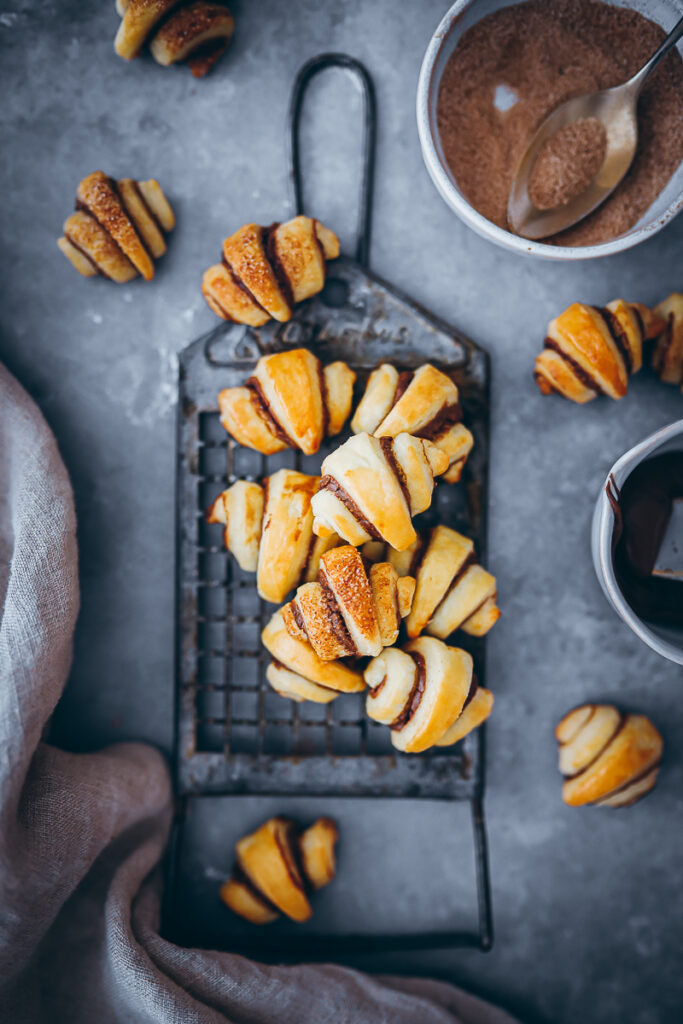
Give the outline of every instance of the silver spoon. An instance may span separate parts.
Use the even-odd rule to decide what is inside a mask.
[[[548,115],[536,132],[519,165],[508,200],[508,223],[511,230],[522,237],[537,239],[552,235],[569,227],[584,218],[605,200],[624,177],[635,155],[638,138],[636,109],[640,93],[650,74],[683,34],[683,16],[643,68],[621,86],[576,97],[564,102]],[[565,205],[541,211],[532,203],[528,192],[529,180],[538,154],[545,141],[570,123],[586,118],[596,118],[603,124],[606,134],[606,147],[602,164],[588,186]]]

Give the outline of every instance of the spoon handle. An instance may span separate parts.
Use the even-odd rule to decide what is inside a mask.
[[[640,70],[630,81],[629,84],[633,89],[636,96],[639,94],[647,79],[652,72],[664,57],[683,35],[683,17],[681,17],[671,31],[652,56]]]

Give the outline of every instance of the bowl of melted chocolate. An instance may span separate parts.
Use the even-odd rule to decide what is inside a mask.
[[[595,569],[604,593],[619,615],[648,646],[670,660],[683,665],[683,420],[679,420],[656,432],[620,458],[611,469],[597,502],[592,527],[592,552]]]
[[[537,127],[553,109],[569,98],[619,85],[635,73],[656,49],[682,13],[677,0],[633,0],[629,4],[597,0],[529,0],[511,5],[509,0],[457,0],[446,14],[427,48],[418,83],[417,118],[423,157],[434,184],[450,208],[475,231],[500,245],[520,253],[554,259],[583,259],[606,255],[632,247],[662,228],[683,208],[683,58],[680,45],[667,55],[645,86],[638,105],[638,145],[634,159],[624,179],[604,203],[576,225],[544,241],[530,241],[507,230],[507,203],[517,167]],[[599,169],[604,141],[600,124],[577,124],[550,145],[533,184],[542,207],[569,201]]]

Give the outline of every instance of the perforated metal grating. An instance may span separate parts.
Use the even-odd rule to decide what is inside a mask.
[[[484,535],[486,444],[486,360],[480,351],[394,295],[380,294],[378,285],[355,265],[340,260],[334,271],[334,295],[342,288],[347,302],[341,307],[327,305],[325,295],[305,306],[303,319],[284,325],[270,324],[256,332],[232,325],[221,326],[182,354],[178,483],[179,779],[181,792],[291,792],[469,797],[480,783],[477,737],[472,737],[452,749],[437,749],[416,757],[396,754],[387,729],[365,717],[363,694],[346,694],[327,705],[293,702],[274,693],[264,677],[269,656],[260,643],[260,632],[276,608],[259,599],[253,574],[243,572],[223,547],[222,526],[206,524],[204,512],[220,491],[239,478],[260,479],[284,466],[318,474],[323,457],[348,435],[332,439],[313,457],[290,451],[267,457],[236,445],[221,427],[215,401],[220,388],[244,382],[262,352],[310,342],[324,361],[343,358],[357,370],[360,390],[370,368],[388,357],[399,367],[415,366],[429,358],[453,374],[459,384],[467,423],[475,434],[476,444],[462,485],[437,484],[433,505],[417,526],[443,521],[473,536],[482,546]],[[484,642],[459,638],[474,654],[478,676],[484,680]]]

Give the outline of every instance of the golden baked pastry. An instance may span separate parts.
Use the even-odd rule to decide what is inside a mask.
[[[272,688],[281,695],[299,702],[309,700],[319,703],[328,703],[342,692],[361,692],[365,687],[362,672],[341,661],[324,661],[318,656],[309,643],[290,635],[286,628],[282,614],[279,610],[273,616],[262,632],[261,641],[273,659],[266,672],[267,679]]]
[[[478,687],[472,671],[472,658],[467,652],[447,645],[435,638],[421,637],[401,648],[388,648],[366,666],[364,675],[368,688],[366,708],[369,717],[390,727],[393,746],[405,752],[421,752],[435,745],[448,745],[456,742],[487,718],[493,705],[493,697],[490,691]]]
[[[304,873],[311,886],[317,890],[327,885],[334,879],[336,872],[336,862],[335,847],[338,840],[338,830],[336,824],[331,818],[321,817],[302,833],[299,840],[300,856]]]
[[[652,355],[652,366],[655,372],[663,382],[679,386],[683,385],[683,294],[674,293],[656,306],[654,311],[664,324],[663,330],[656,339]]]
[[[231,877],[224,882],[220,889],[220,897],[226,906],[236,914],[257,925],[265,924],[277,920],[280,915],[278,909],[258,893],[254,886],[247,881],[238,877]]]
[[[444,473],[448,467],[448,456],[431,442],[402,432],[394,438],[377,438],[365,432],[351,437],[323,461],[319,491],[313,496],[314,531],[320,538],[335,533],[354,546],[358,546],[372,539],[385,541],[398,551],[407,549],[417,538],[411,517],[426,510],[431,503],[435,477]]]
[[[392,364],[382,364],[370,374],[365,391],[351,422],[353,433],[367,432],[377,437],[394,437],[402,431],[431,441],[448,455],[450,465],[442,477],[448,482],[457,482],[461,477],[465,463],[473,445],[472,433],[463,425],[458,388],[446,374],[429,364],[424,364],[416,370],[399,372]]]
[[[557,393],[577,403],[586,403],[602,393],[618,400],[626,394],[629,376],[641,369],[643,342],[657,336],[664,329],[664,322],[657,314],[641,304],[617,299],[600,308],[575,302],[548,325],[544,351],[536,358],[535,378],[541,392],[546,395]]]
[[[158,63],[165,66],[180,62],[187,62],[194,76],[201,77],[213,66],[226,49],[234,33],[234,20],[229,10],[221,3],[212,3],[204,0],[117,0],[116,9],[122,20],[116,35],[114,46],[117,54],[127,60],[137,57],[147,41],[151,54]]]
[[[559,744],[559,768],[565,779],[562,789],[563,800],[570,806],[590,804],[613,807],[628,806],[654,788],[662,755],[662,737],[650,720],[642,715],[622,713],[614,706],[588,704],[573,709],[561,721],[554,732]]]
[[[225,389],[218,394],[221,423],[231,436],[241,444],[268,455],[293,447],[309,455],[317,452],[325,436],[334,436],[340,432],[351,410],[355,373],[342,361],[323,366],[314,354],[303,348],[261,356],[253,374],[244,385]]]
[[[264,489],[260,484],[243,480],[238,480],[220,494],[208,508],[206,512],[206,521],[211,524],[221,523],[224,527],[223,534],[225,547],[233,554],[240,567],[247,572],[257,572],[259,551],[261,539],[265,498]]]
[[[245,225],[223,242],[222,263],[211,266],[203,275],[202,292],[210,308],[223,319],[260,327],[271,318],[283,322],[290,320],[294,304],[309,298],[321,291],[325,283],[326,261],[339,257],[339,240],[335,234],[313,218],[300,215],[285,223],[275,223],[266,228],[253,223]]]
[[[283,817],[275,817],[268,820],[256,831],[240,840],[236,845],[237,872],[220,888],[220,897],[231,910],[255,924],[263,924],[275,920],[281,913],[298,922],[308,920],[312,914],[308,890],[321,888],[333,881],[336,871],[335,848],[338,837],[337,825],[329,818],[320,818],[302,834],[294,821]]]
[[[462,711],[455,721],[436,743],[437,746],[452,746],[486,721],[493,709],[494,699],[492,692],[486,688],[478,685],[474,676],[473,683]]]
[[[290,592],[301,583],[316,580],[321,554],[341,542],[338,537],[317,538],[313,534],[312,496],[316,492],[320,478],[283,468],[265,479],[262,484],[241,480],[237,481],[219,495],[206,512],[207,522],[224,524],[224,543],[244,571],[257,573],[257,588],[262,599],[280,604]]]
[[[58,247],[83,276],[90,277],[99,274],[118,283],[127,283],[139,274],[147,281],[154,277],[154,263],[166,250],[165,234],[176,226],[173,212],[158,182],[153,180],[139,182],[132,179],[113,180],[100,170],[82,179],[77,190],[76,212],[64,221],[64,235],[58,241]]]
[[[416,584],[411,610],[405,623],[409,637],[416,637],[424,632],[445,639],[458,628],[473,636],[484,636],[500,618],[500,611],[497,605],[497,586],[495,577],[477,563],[473,541],[449,527],[439,525],[427,533],[418,536],[413,544],[403,552],[393,551],[385,545],[367,544],[361,550],[364,557],[371,561],[387,559],[400,576],[415,576]]]
[[[394,644],[398,636],[401,620],[409,612],[415,581],[410,577],[400,577],[388,562],[372,565],[367,573],[361,556],[355,546],[341,545],[327,551],[321,556],[317,580],[299,587],[294,598],[282,610],[282,617],[286,628],[292,637],[308,643],[323,661],[331,661],[341,657],[377,656],[384,647]]]

